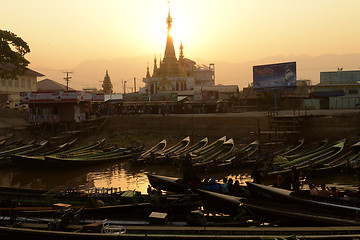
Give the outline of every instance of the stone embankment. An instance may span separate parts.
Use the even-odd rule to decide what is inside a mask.
[[[172,114],[163,116],[161,115],[132,115],[112,116],[108,124],[109,130],[124,131],[146,131],[163,133],[164,135],[171,134],[197,136],[207,136],[220,137],[225,135],[237,139],[256,139],[261,138],[265,141],[269,141],[280,138],[288,140],[303,137],[308,141],[314,141],[326,138],[330,140],[339,140],[340,138],[357,139],[360,133],[360,110],[316,110],[296,112],[290,111],[281,111],[278,115],[272,116],[266,112],[227,113],[223,114]]]

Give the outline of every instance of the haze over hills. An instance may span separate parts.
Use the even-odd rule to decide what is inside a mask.
[[[274,56],[261,59],[254,61],[249,61],[241,63],[234,63],[223,61],[196,59],[191,59],[200,65],[207,65],[210,63],[215,63],[215,80],[216,84],[231,85],[238,85],[240,90],[252,83],[252,66],[259,65],[295,61],[297,62],[297,79],[304,79],[311,80],[312,84],[317,84],[320,80],[320,72],[327,71],[335,71],[339,68],[343,68],[343,70],[360,70],[360,53],[358,54],[346,54],[340,55],[330,54],[326,54],[319,56],[312,56],[306,55],[296,56],[292,55],[288,56]],[[145,84],[141,81],[146,74],[146,68],[148,62],[150,73],[152,74],[154,62],[153,64],[154,55],[141,55],[143,56],[116,58],[118,59],[103,59],[87,60],[76,66],[72,70],[72,78],[69,85],[74,88],[80,90],[86,87],[94,87],[101,89],[101,82],[104,78],[107,69],[116,93],[123,93],[123,82],[126,81],[126,92],[132,92],[135,76],[137,90]],[[63,78],[65,77],[64,72],[44,69],[29,66],[31,68],[44,74],[45,78],[49,78],[64,84]]]

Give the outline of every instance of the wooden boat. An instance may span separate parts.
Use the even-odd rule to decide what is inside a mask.
[[[233,216],[240,215],[242,212],[242,217],[248,219],[255,219],[267,222],[276,222],[282,226],[287,225],[317,226],[338,225],[360,225],[360,223],[354,216],[349,216],[340,212],[317,207],[315,206],[309,206],[305,207],[300,204],[292,204],[286,201],[277,201],[261,200],[250,198],[242,198],[214,192],[199,189],[197,191],[204,204],[207,209],[221,213],[229,214]]]
[[[89,144],[80,146],[75,148],[72,148],[68,150],[57,153],[55,156],[60,157],[68,157],[80,155],[84,153],[100,147],[104,144],[105,140],[105,138],[104,138],[100,140]]]
[[[211,168],[211,165],[217,166],[217,164],[224,160],[225,160],[230,156],[233,151],[235,147],[234,144],[234,140],[231,138],[218,147],[219,148],[214,148],[214,150],[207,155],[202,156],[202,158],[197,157],[191,161],[193,161],[193,169],[198,171],[202,171]]]
[[[180,155],[185,155],[185,154],[193,152],[201,149],[205,147],[208,143],[208,138],[206,137],[204,138],[192,146],[188,145],[188,147],[182,150],[174,151],[173,155],[170,157],[178,157]]]
[[[287,155],[295,151],[300,148],[303,144],[304,142],[304,138],[298,140],[294,143],[289,145],[275,151],[274,150],[274,155]]]
[[[154,162],[147,161],[147,163],[154,163],[158,164],[159,163],[171,163],[171,159],[170,158],[171,156],[177,154],[174,152],[180,152],[187,148],[189,146],[190,142],[190,138],[189,136],[172,146],[160,152],[156,153],[155,157]]]
[[[6,141],[2,146],[1,144],[0,149],[5,150],[9,150],[9,149],[21,146],[23,142],[23,138],[20,138],[18,139],[10,142]]]
[[[232,159],[232,161],[231,165],[238,166],[246,166],[254,164],[258,163],[257,162],[256,156],[255,156],[259,149],[259,142],[256,140],[252,142],[243,147],[238,150],[236,150],[236,158]],[[230,165],[229,161],[227,161],[228,163],[228,165]]]
[[[45,163],[47,166],[56,167],[66,167],[74,165],[79,166],[87,166],[91,164],[96,164],[113,161],[117,161],[127,159],[136,159],[136,157],[141,155],[143,151],[142,150],[141,148],[131,148],[133,149],[128,149],[120,151],[107,153],[108,152],[83,157],[61,158],[59,157],[45,156]]]
[[[35,144],[35,141],[31,141],[30,143],[17,147],[6,150],[0,152],[0,158],[4,158],[16,153],[22,152],[31,148],[34,148]]]
[[[180,165],[181,163],[181,158],[185,157],[186,154],[199,150],[205,147],[208,143],[208,138],[206,137],[204,138],[195,144],[191,146],[189,146],[183,150],[174,152],[174,153],[169,156],[170,160],[170,162],[174,165]]]
[[[60,192],[34,189],[10,188],[0,188],[0,211],[12,209],[18,211],[33,210],[31,211],[40,210],[52,210],[55,208],[59,209],[60,207],[53,205],[59,203],[66,204],[70,204],[72,208],[87,207],[112,206],[114,205],[125,204],[133,202],[141,203],[150,201],[148,195],[141,195],[140,192],[134,191],[120,191],[120,189],[96,189],[92,192],[76,191],[73,189],[66,189]],[[99,206],[97,200],[101,200],[102,202]]]
[[[226,136],[224,136],[216,140],[210,144],[205,146],[205,147],[196,150],[191,152],[191,155],[196,156],[200,156],[205,154],[211,151],[215,148],[223,144],[226,140]]]
[[[269,226],[251,227],[246,227],[188,226],[179,225],[163,226],[156,226],[154,225],[148,226],[145,221],[142,226],[125,224],[119,221],[101,221],[97,220],[80,225],[71,224],[66,226],[63,231],[55,230],[52,231],[48,230],[48,222],[36,223],[19,223],[14,227],[0,226],[0,237],[7,240],[14,240],[23,239],[34,240],[45,239],[68,240],[74,240],[85,239],[89,240],[98,239],[136,239],[140,240],[147,239],[153,240],[166,239],[175,239],[179,240],[192,239],[201,239],[205,240],[220,239],[279,239],[297,239],[297,236],[301,236],[301,239],[350,239],[359,238],[359,226],[338,227],[336,226],[323,227],[273,227]],[[98,232],[88,232],[91,230],[98,230]]]
[[[171,192],[180,193],[185,193],[189,188],[189,186],[184,183],[181,179],[177,178],[164,176],[149,174],[147,174],[147,175],[149,182],[153,188]]]
[[[190,143],[190,138],[191,137],[187,136],[179,142],[174,145],[170,147],[165,149],[161,152],[159,154],[163,155],[172,154],[176,152],[180,152],[188,147]]]
[[[188,191],[190,189],[196,192],[199,186],[188,185],[184,183],[182,179],[181,178],[177,178],[165,176],[156,175],[152,174],[147,174],[147,176],[152,187],[156,189],[158,189],[170,192],[180,193],[184,193]],[[249,196],[248,191],[244,190],[245,186],[240,186],[241,190],[238,192],[234,192],[228,193],[234,196],[242,197],[245,196]],[[206,186],[202,186],[200,187],[206,189]]]
[[[260,141],[256,140],[250,143],[246,146],[238,151],[238,154],[241,159],[248,159],[253,158],[255,154],[259,149],[259,142]]]
[[[41,148],[37,148],[36,150],[29,152],[31,151],[26,151],[15,154],[10,155],[11,160],[13,165],[29,165],[44,164],[45,162],[45,155],[53,154],[61,151],[71,147],[77,140],[77,138],[75,139],[70,141],[66,143],[49,148],[42,151],[41,152]]]
[[[307,172],[307,176],[311,176],[315,175],[326,174],[333,172],[340,169],[344,167],[348,167],[351,168],[353,163],[353,162],[358,161],[356,160],[360,158],[360,141],[351,146],[351,147],[345,150],[341,155],[330,160],[325,163],[314,166],[314,168],[309,168],[309,171]]]
[[[331,212],[339,214],[338,216],[342,216],[345,218],[357,219],[357,215],[360,210],[360,207],[347,205],[347,201],[338,202],[340,201],[333,201],[329,198],[311,198],[309,195],[309,198],[299,197],[295,192],[288,190],[254,183],[250,182],[247,182],[247,186],[252,196],[257,198],[270,200],[273,202],[285,202],[290,204],[296,204],[302,207],[302,208],[313,207],[329,211],[329,213]]]
[[[148,162],[154,162],[154,160],[156,156],[156,154],[162,152],[166,147],[167,143],[166,139],[164,139],[152,147],[148,150],[144,152],[135,159],[133,159],[132,163],[137,164],[144,164]]]
[[[332,158],[336,156],[343,150],[346,139],[344,139],[329,145],[328,147],[318,151],[302,157],[295,159],[292,161],[288,163],[279,165],[280,169],[281,170],[276,170],[272,172],[269,172],[268,175],[277,175],[289,172],[291,171],[291,166],[296,166],[298,170],[299,169],[303,169],[311,167],[311,168],[315,166],[326,162],[327,160]]]
[[[226,169],[234,168],[238,167],[237,162],[238,162],[238,158],[236,154],[237,153],[233,153],[228,156],[228,157],[223,159],[216,165],[215,170],[222,171]]]
[[[74,138],[74,139],[67,142],[63,144],[57,145],[44,150],[43,152],[39,153],[40,156],[51,155],[59,152],[64,151],[70,148],[75,144],[78,139],[79,138]]]
[[[111,202],[107,201],[101,203],[107,205],[99,205],[95,198],[88,198],[81,196],[68,196],[68,198],[63,198],[60,196],[54,196],[54,200],[60,201],[53,204],[46,203],[46,198],[39,199],[39,204],[31,206],[22,206],[22,202],[26,204],[25,200],[24,202],[18,201],[18,206],[0,206],[0,214],[3,216],[9,216],[12,214],[18,217],[53,217],[66,211],[71,213],[81,211],[87,218],[96,219],[96,218],[103,219],[131,219],[140,218],[147,219],[150,214],[155,211],[162,212],[166,212],[170,214],[185,214],[197,209],[201,206],[201,202],[197,194],[189,193],[185,194],[157,195],[159,194],[149,195],[133,195],[132,200],[126,201],[125,197],[121,197],[126,194],[124,193],[119,196],[114,196],[115,200]]]
[[[283,156],[290,160],[304,156],[308,155],[312,153],[322,149],[328,146],[328,139],[323,139],[325,140],[318,141],[305,146],[305,145],[297,150],[294,151],[288,154],[281,155]]]

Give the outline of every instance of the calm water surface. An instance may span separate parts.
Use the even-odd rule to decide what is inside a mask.
[[[29,188],[38,189],[56,190],[61,191],[68,188],[75,188],[88,191],[97,188],[121,188],[121,190],[136,190],[145,193],[149,183],[147,178],[146,173],[151,173],[169,176],[178,177],[182,176],[179,167],[161,165],[157,166],[132,166],[125,162],[120,163],[111,163],[104,165],[99,165],[87,167],[73,167],[57,169],[55,168],[46,168],[32,167],[22,168],[0,167],[0,186],[7,187]],[[323,177],[308,179],[304,182],[304,188],[306,188],[308,183],[315,183],[319,185],[325,183],[329,186],[336,186],[343,189],[356,189],[359,185],[359,177],[353,174],[343,174],[339,173]],[[223,172],[209,173],[201,173],[198,175],[202,178],[206,176],[221,179],[224,177],[231,177],[239,180],[242,185],[247,181],[251,181],[250,175],[252,168],[244,168],[242,169],[234,169]],[[271,184],[273,180],[267,180],[266,184]]]

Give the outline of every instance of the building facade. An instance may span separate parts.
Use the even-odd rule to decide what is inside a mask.
[[[37,91],[37,78],[45,75],[37,72],[30,69],[26,69],[24,75],[11,79],[6,79],[0,78],[0,104],[5,106],[7,102],[10,108],[14,108],[20,104],[20,92],[31,91]],[[0,71],[3,69],[11,69],[13,65],[0,63]]]
[[[310,95],[310,99],[304,102],[304,107],[312,109],[350,109],[355,108],[355,105],[360,102],[360,71],[356,70],[352,71],[344,71],[340,70],[338,71],[320,72],[320,83],[316,85],[311,86]]]
[[[20,93],[20,102],[29,105],[29,122],[37,124],[46,123],[53,124],[63,122],[80,122],[88,120],[92,111],[91,107],[91,103],[96,102],[104,102],[104,94],[93,94],[89,92],[79,91],[51,91],[47,92],[24,92]]]

